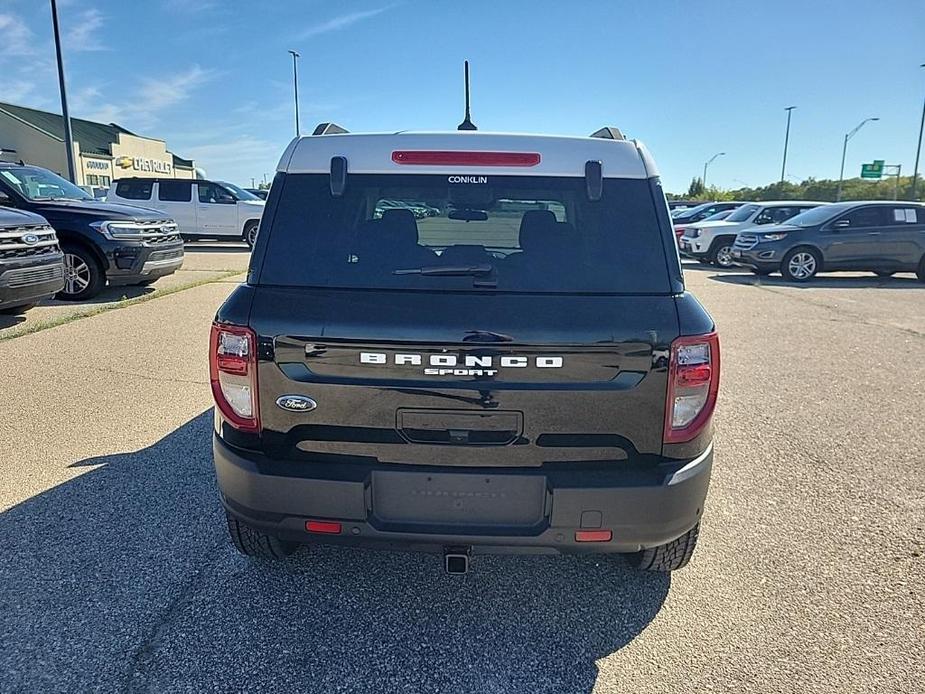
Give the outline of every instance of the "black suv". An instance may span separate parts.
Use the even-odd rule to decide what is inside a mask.
[[[183,262],[183,242],[173,221],[157,211],[135,206],[99,202],[83,190],[48,170],[31,165],[0,163],[0,204],[42,215],[56,231],[64,253],[65,284],[57,298],[69,300],[85,300],[97,294],[107,285],[149,284],[158,278],[175,272]]]
[[[28,212],[0,207],[0,313],[24,312],[40,301],[53,296],[63,288],[64,282],[63,256],[54,230],[43,217]]]
[[[695,547],[712,465],[712,419],[719,381],[719,346],[713,320],[686,290],[665,199],[654,163],[643,146],[604,129],[610,137],[579,138],[479,134],[318,135],[295,140],[281,158],[246,280],[216,313],[209,351],[212,390],[216,405],[214,460],[231,539],[242,554],[279,558],[308,542],[408,547],[444,553],[447,572],[464,573],[474,551],[625,553],[637,567],[665,572],[685,566]],[[424,204],[436,213],[418,219],[413,210]]]
[[[795,216],[784,224],[745,231],[738,234],[732,252],[733,264],[749,268],[757,274],[767,275],[778,270],[786,280],[805,283],[821,271],[870,271],[885,278],[897,272],[915,272],[920,280],[925,282],[925,204],[889,201],[840,202],[818,207]]]

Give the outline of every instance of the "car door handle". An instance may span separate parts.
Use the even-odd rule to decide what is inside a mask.
[[[872,232],[868,232],[868,236],[878,236],[882,233],[878,231],[874,231]]]

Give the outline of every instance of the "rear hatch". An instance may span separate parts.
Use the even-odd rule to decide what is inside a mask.
[[[680,333],[654,197],[646,180],[605,179],[601,201],[588,201],[584,178],[485,176],[474,186],[444,175],[351,175],[345,195],[332,198],[328,175],[292,174],[278,176],[279,197],[252,268],[253,299],[250,324],[260,341],[258,383],[262,444],[273,458],[449,466],[516,467],[596,461],[645,461],[661,454],[670,344]],[[293,396],[313,406],[290,407]]]

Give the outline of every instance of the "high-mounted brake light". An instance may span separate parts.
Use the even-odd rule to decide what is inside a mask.
[[[715,407],[719,384],[720,366],[720,352],[718,336],[714,331],[705,335],[680,337],[672,343],[671,348],[664,432],[664,443],[679,443],[692,440],[709,425]]]
[[[257,433],[260,429],[257,387],[256,358],[256,335],[250,328],[213,323],[210,338],[210,382],[216,406],[226,421],[237,430]]]
[[[434,166],[440,165],[469,166],[517,167],[530,167],[538,165],[542,159],[540,153],[520,152],[453,151],[393,151],[391,158],[394,163],[402,165],[411,165]]]

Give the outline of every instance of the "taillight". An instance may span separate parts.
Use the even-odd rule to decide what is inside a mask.
[[[260,430],[257,387],[256,358],[256,335],[250,328],[213,323],[210,338],[210,381],[215,403],[222,415],[230,425],[242,431],[255,432]]]
[[[664,434],[664,443],[679,443],[692,440],[710,423],[715,406],[719,384],[720,366],[720,352],[718,335],[713,332],[705,335],[679,337],[671,345]]]

